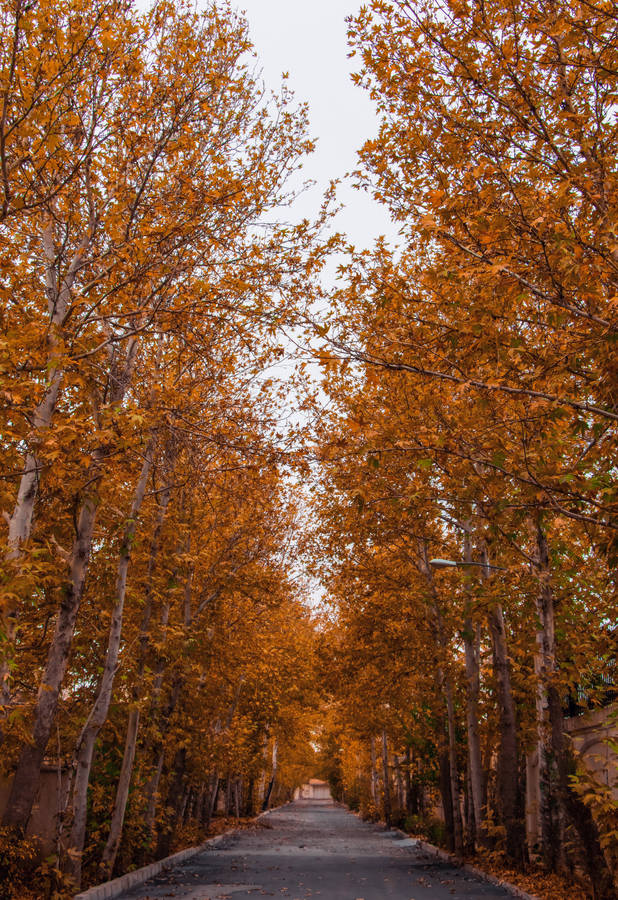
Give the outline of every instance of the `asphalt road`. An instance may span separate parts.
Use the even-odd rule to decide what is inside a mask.
[[[230,836],[211,849],[205,850],[182,865],[122,895],[122,900],[173,898],[180,900],[239,900],[246,898],[276,897],[288,900],[431,900],[495,900],[512,896],[501,888],[480,880],[422,852],[413,840],[404,838],[379,826],[367,824],[343,809],[330,804],[296,802],[278,810],[261,820],[260,827]]]

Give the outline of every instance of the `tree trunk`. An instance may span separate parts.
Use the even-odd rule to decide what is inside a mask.
[[[414,807],[414,802],[411,773],[411,750],[409,744],[406,748],[404,758],[405,766],[404,771],[405,793],[405,811],[409,814],[417,814],[419,809]]]
[[[526,839],[529,859],[534,862],[541,850],[541,782],[540,759],[540,748],[538,742],[536,746],[526,754]]]
[[[151,543],[148,565],[145,602],[140,631],[140,646],[135,687],[133,693],[133,707],[129,712],[128,724],[120,776],[116,790],[109,835],[102,855],[99,873],[103,879],[109,877],[113,869],[120,844],[135,757],[140,718],[139,704],[143,690],[144,673],[148,651],[149,634],[152,611],[153,577],[160,546],[160,536],[171,495],[169,482],[161,493],[157,519]]]
[[[245,804],[245,815],[248,817],[252,817],[254,814],[254,803],[255,781],[253,777],[249,779],[247,789],[247,794]]]
[[[572,761],[565,741],[562,702],[555,680],[556,672],[555,602],[552,588],[548,544],[539,515],[536,525],[536,567],[539,578],[537,605],[540,627],[538,643],[540,659],[539,698],[538,708],[542,716],[539,727],[542,779],[542,822],[543,854],[548,864],[559,869],[566,869],[566,829],[567,819],[576,832],[583,851],[578,861],[586,870],[591,881],[595,898],[614,898],[615,885],[600,843],[598,829],[589,810],[571,788],[569,782]],[[546,701],[546,710],[541,707]]]
[[[453,838],[454,852],[459,857],[463,857],[463,832],[460,801],[460,793],[457,760],[456,731],[456,722],[452,681],[439,669],[439,678],[445,698],[447,714],[448,757],[449,761],[450,787],[452,806]]]
[[[466,688],[466,714],[469,786],[470,800],[470,810],[467,842],[472,852],[477,842],[484,822],[482,795],[482,769],[478,705],[480,690],[480,629],[472,622],[470,593],[467,589],[463,631],[465,658]],[[464,560],[472,563],[472,549],[469,531],[464,531]]]
[[[166,808],[167,820],[161,828],[157,845],[157,858],[163,858],[169,855],[174,830],[178,820],[184,791],[187,754],[186,748],[180,746],[175,753],[172,771],[172,775],[165,804]]]
[[[232,797],[232,780],[229,771],[226,777],[225,809],[225,814],[226,818],[230,816],[231,811]]]
[[[370,739],[371,776],[370,784],[372,801],[375,809],[378,810],[378,794],[377,773],[376,768],[377,764],[375,742],[373,735]]]
[[[234,783],[234,794],[235,816],[237,820],[240,818],[241,795],[242,791],[242,778],[240,779],[236,779]]]
[[[262,811],[266,811],[268,809],[271,796],[274,786],[277,772],[278,750],[278,742],[276,737],[273,742],[272,761],[272,775],[264,799],[262,807]]]
[[[111,877],[120,844],[124,819],[130,786],[136,749],[140,715],[138,706],[130,709],[121,770],[117,788],[108,838],[102,854],[99,870],[99,875],[102,881],[107,880]]]
[[[48,383],[43,396],[33,413],[28,447],[13,512],[8,521],[8,532],[6,562],[15,565],[21,556],[21,548],[30,535],[38,490],[40,464],[36,449],[46,430],[50,427],[57,404],[64,370],[62,358],[62,327],[65,319],[75,277],[83,260],[83,254],[91,239],[90,233],[83,239],[73,256],[61,281],[57,278],[58,256],[54,242],[53,227],[51,221],[42,232],[42,241],[45,258],[45,283],[48,305],[49,323],[47,331],[47,363]],[[0,715],[10,703],[10,666],[17,627],[17,604],[11,599],[3,604],[1,629],[5,634],[0,661]]]
[[[526,861],[526,848],[523,804],[519,784],[519,764],[515,707],[512,691],[510,667],[503,612],[500,604],[496,603],[489,609],[488,622],[492,645],[493,671],[496,683],[498,699],[499,737],[497,787],[499,814],[506,831],[506,855],[522,867]],[[487,547],[482,545],[482,576],[485,581],[489,579],[489,557]]]
[[[453,846],[455,854],[459,857],[463,857],[463,833],[457,760],[456,723],[453,686],[450,676],[440,663],[437,667],[438,684],[445,701],[447,716],[447,742],[449,767],[450,789],[452,808]],[[432,599],[432,608],[437,649],[441,658],[449,655],[448,641],[444,632],[444,624],[432,571],[428,561],[427,541],[419,541],[419,568],[427,583]]]
[[[96,491],[101,474],[100,467],[101,451],[95,467],[91,472],[92,492],[85,500],[80,511],[70,562],[70,579],[65,586],[45,669],[40,685],[35,706],[32,740],[22,749],[3,818],[3,824],[23,834],[27,826],[40,783],[40,772],[52,728],[83,591],[90,553],[98,499]]]
[[[154,826],[156,815],[156,805],[158,796],[159,786],[163,771],[165,756],[164,746],[160,746],[157,753],[156,762],[145,792],[146,808],[144,823],[145,833],[151,840],[154,833]]]
[[[556,740],[562,746],[562,737],[554,733],[554,726],[561,731],[561,722],[551,722],[549,691],[555,671],[555,630],[553,594],[550,581],[549,552],[545,535],[539,521],[536,527],[536,557],[535,561],[539,579],[539,588],[536,600],[536,606],[539,625],[536,636],[535,671],[537,675],[537,695],[536,699],[539,761],[539,792],[540,798],[541,852],[549,869],[565,868],[564,848],[565,824],[564,798],[561,794],[559,782],[558,761],[554,753]]]
[[[145,801],[146,810],[144,824],[146,835],[154,835],[154,829],[156,813],[156,804],[159,786],[163,770],[163,764],[165,753],[164,741],[160,741],[154,747],[150,745],[143,751],[146,757],[149,752],[153,752],[156,760],[152,775],[144,792],[143,800]],[[183,682],[182,677],[178,676],[174,680],[167,705],[160,715],[159,722],[159,730],[164,733],[180,698]]]
[[[400,813],[405,810],[405,797],[403,781],[399,756],[396,753],[393,758],[394,763],[398,796],[398,808]]]
[[[208,800],[207,813],[207,819],[205,823],[206,828],[209,828],[212,819],[215,813],[217,800],[219,791],[220,781],[218,774],[215,770],[212,775],[210,793]]]
[[[45,670],[40,683],[34,713],[32,740],[21,751],[2,823],[20,833],[25,832],[40,782],[40,772],[57,708],[60,690],[65,673],[88,568],[99,497],[98,493],[105,459],[110,449],[104,446],[99,446],[93,452],[87,480],[88,490],[83,500],[77,523],[76,533],[70,558],[69,577],[63,591],[54,633],[48,652]],[[131,379],[137,350],[137,338],[132,338],[128,343],[124,363],[119,372],[113,365],[109,374],[110,390],[109,403],[121,404]]]
[[[123,537],[117,570],[115,603],[113,608],[103,674],[96,699],[88,719],[82,731],[75,750],[76,770],[72,804],[73,818],[67,857],[67,867],[77,888],[80,888],[82,856],[86,829],[87,793],[96,739],[107,718],[111,700],[121,641],[123,613],[132,542],[136,531],[137,519],[144,497],[152,465],[154,442],[152,438],[148,444]]]
[[[497,687],[500,739],[499,737],[498,783],[499,813],[506,830],[506,854],[518,864],[523,865],[525,861],[525,833],[522,821],[519,784],[517,738],[515,711],[511,686],[510,671],[502,607],[497,603],[489,612],[489,626],[492,642],[493,669]]]
[[[445,822],[447,848],[450,852],[454,852],[455,848],[455,824],[453,818],[453,802],[451,790],[452,781],[451,776],[448,746],[446,741],[439,753],[439,786]]]
[[[392,822],[392,811],[389,769],[387,731],[383,728],[382,735],[382,758],[383,780],[383,799],[384,817],[387,829],[390,829]]]

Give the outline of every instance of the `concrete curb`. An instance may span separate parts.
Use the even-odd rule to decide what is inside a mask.
[[[467,873],[497,886],[501,887],[512,895],[520,900],[541,900],[537,896],[527,893],[515,885],[510,883],[467,863],[464,863],[454,855],[444,850],[426,842],[421,839],[415,839],[399,829],[393,829],[409,840],[413,840],[418,847],[424,852],[431,854],[460,869]]]
[[[453,854],[446,851],[419,838],[415,838],[398,828],[391,828],[389,832],[400,835],[406,842],[407,846],[414,845],[424,852],[435,856],[467,873],[497,886],[501,887],[519,900],[541,900],[535,895],[528,894],[518,887],[487,872],[464,862]],[[342,802],[340,805],[361,820],[365,821],[359,813],[350,809]]]
[[[209,839],[199,846],[185,849],[141,868],[132,871],[110,881],[92,887],[74,896],[73,900],[112,900],[124,892],[142,884],[165,870],[173,869],[179,864],[218,844],[229,836],[240,833],[243,829],[232,829]],[[254,822],[289,804],[286,803],[268,810],[255,817]]]

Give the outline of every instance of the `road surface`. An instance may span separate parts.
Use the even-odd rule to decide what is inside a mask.
[[[268,897],[290,900],[456,900],[495,900],[511,897],[504,889],[482,881],[421,851],[411,839],[404,838],[396,832],[387,832],[380,826],[364,823],[347,811],[332,804],[298,801],[274,812],[260,821],[260,827],[232,835],[179,866],[122,895],[122,900],[173,898],[180,900],[241,900]]]

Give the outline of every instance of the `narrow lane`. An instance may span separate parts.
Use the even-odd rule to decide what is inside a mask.
[[[262,827],[231,836],[210,850],[206,850],[186,863],[122,895],[122,900],[173,898],[180,900],[240,900],[245,898],[278,897],[290,900],[428,900],[496,900],[510,896],[504,889],[484,882],[422,852],[414,842],[374,825],[364,823],[347,811],[331,804],[299,801],[274,812],[262,820]]]

